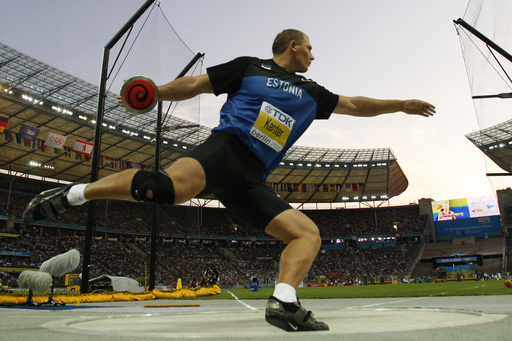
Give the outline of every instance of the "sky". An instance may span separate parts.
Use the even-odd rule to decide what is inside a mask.
[[[346,149],[391,148],[409,181],[409,188],[399,196],[390,200],[391,204],[409,204],[423,198],[441,200],[495,194],[495,190],[511,186],[508,177],[490,180],[485,173],[498,171],[464,135],[479,130],[458,37],[453,21],[464,16],[468,0],[439,0],[421,1],[399,0],[361,0],[357,1],[319,0],[315,2],[300,0],[243,1],[227,0],[162,0],[160,6],[166,18],[191,51],[205,53],[203,69],[243,55],[271,58],[271,44],[277,33],[286,28],[297,28],[309,36],[315,59],[306,75],[336,94],[348,96],[364,96],[382,99],[422,99],[436,106],[437,113],[431,118],[409,116],[401,112],[370,118],[359,118],[337,115],[326,121],[316,121],[296,144],[303,146]],[[0,41],[50,65],[63,60],[63,70],[94,83],[98,83],[102,48],[110,38],[145,1],[139,0],[93,0],[44,2],[33,0],[20,1],[0,0]],[[194,113],[189,119],[213,128],[218,122],[218,113],[225,96],[202,95],[200,116]],[[67,26],[85,18],[92,18],[79,35],[69,36]],[[49,24],[49,20],[56,11],[52,6],[64,6],[66,18],[59,17],[59,21],[70,20],[68,24]],[[95,18],[109,16],[110,31],[99,34]],[[172,64],[172,57],[153,61],[159,65]],[[147,41],[162,39],[162,32],[158,32]],[[96,70],[93,77],[86,70]],[[155,79],[161,83],[170,79]]]

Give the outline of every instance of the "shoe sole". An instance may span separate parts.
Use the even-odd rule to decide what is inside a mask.
[[[276,315],[266,315],[265,318],[268,323],[276,327],[290,332],[293,331],[298,331],[298,327],[294,328],[286,321],[286,322],[281,319],[280,316]]]
[[[38,212],[43,216],[39,219],[34,219],[34,215],[37,210],[41,210],[41,202],[45,199],[57,193],[63,189],[61,188],[57,188],[48,190],[42,192],[33,199],[26,208],[24,212],[22,217],[24,222],[29,224],[48,218],[55,216],[54,208],[50,205],[51,214],[49,215],[45,214],[49,212],[41,213],[43,212]]]

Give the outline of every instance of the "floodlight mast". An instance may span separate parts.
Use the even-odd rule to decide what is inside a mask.
[[[156,0],[147,0],[122,28],[109,42],[104,48],[103,57],[102,68],[100,80],[95,129],[95,134],[92,155],[92,162],[90,182],[98,180],[99,163],[101,142],[102,127],[106,95],[106,85],[108,74],[108,65],[110,50],[135,23]],[[80,289],[81,293],[89,293],[89,272],[91,252],[93,234],[95,229],[95,201],[88,202],[85,241],[83,259],[82,280]]]

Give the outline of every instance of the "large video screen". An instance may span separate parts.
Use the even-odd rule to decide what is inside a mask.
[[[436,229],[437,240],[441,241],[455,238],[466,237],[484,238],[502,236],[501,222],[500,220],[498,203],[493,195],[458,199],[446,200],[432,202],[432,211]]]
[[[486,217],[499,215],[499,208],[496,199],[492,194],[487,196],[484,196],[447,200],[432,202],[432,208],[434,219],[434,221],[443,221],[460,219]]]

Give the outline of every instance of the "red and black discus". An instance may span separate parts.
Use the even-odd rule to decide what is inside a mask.
[[[158,102],[159,94],[156,84],[148,77],[138,75],[140,76],[134,76],[125,81],[121,90],[121,96],[125,109],[134,114],[143,114],[152,110]]]

